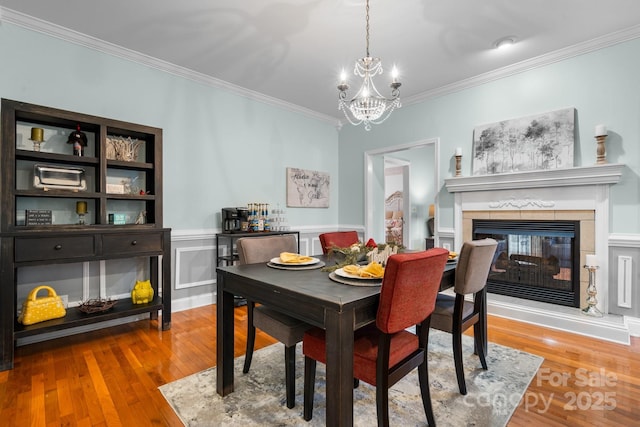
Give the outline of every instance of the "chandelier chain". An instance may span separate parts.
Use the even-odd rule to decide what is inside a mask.
[[[370,57],[369,50],[369,0],[367,0],[366,3],[366,57]]]

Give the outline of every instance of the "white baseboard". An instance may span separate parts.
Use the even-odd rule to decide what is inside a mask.
[[[629,328],[630,334],[632,336],[636,337],[640,337],[640,320],[639,318],[631,317],[625,317],[625,320]]]
[[[172,312],[178,312],[190,309],[204,306],[214,304],[216,303],[216,295],[214,291],[209,293],[201,294],[184,298],[176,299],[172,300]]]
[[[601,318],[590,317],[581,313],[580,309],[541,303],[513,298],[500,295],[490,294],[487,303],[489,314],[559,330],[627,345],[630,345],[630,329],[628,323],[623,316],[608,314]],[[640,332],[640,320],[637,325]]]

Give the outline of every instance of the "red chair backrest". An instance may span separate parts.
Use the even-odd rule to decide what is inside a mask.
[[[359,242],[359,238],[356,231],[343,231],[339,232],[333,232],[323,233],[319,235],[319,239],[321,244],[323,253],[327,254],[329,249],[333,246],[342,247],[348,247],[355,243]]]
[[[386,333],[395,333],[411,326],[419,324],[433,312],[437,295],[448,256],[449,251],[441,248],[435,248],[426,251],[410,253],[403,253],[390,256],[386,265],[381,291],[376,323],[378,329]]]

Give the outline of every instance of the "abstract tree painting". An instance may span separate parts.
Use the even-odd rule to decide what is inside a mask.
[[[568,168],[573,166],[575,108],[567,108],[561,110],[479,126],[474,129],[473,142],[473,175],[482,175],[536,170]]]

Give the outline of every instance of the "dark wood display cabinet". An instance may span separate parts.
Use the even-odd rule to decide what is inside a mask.
[[[162,227],[162,129],[4,99],[1,103],[1,133],[0,164],[2,171],[0,178],[0,328],[2,334],[0,370],[12,369],[16,339],[136,315],[149,313],[150,319],[157,319],[161,310],[161,329],[168,330],[171,326],[171,230]],[[122,298],[108,311],[90,314],[81,313],[76,307],[69,307],[65,317],[25,326],[16,321],[23,301],[18,301],[19,271],[31,267],[46,266],[51,269],[63,269],[71,263],[96,262],[132,258],[140,259],[154,290],[154,300],[144,304],[133,304],[130,298]],[[106,294],[99,297],[111,298],[106,282]]]

